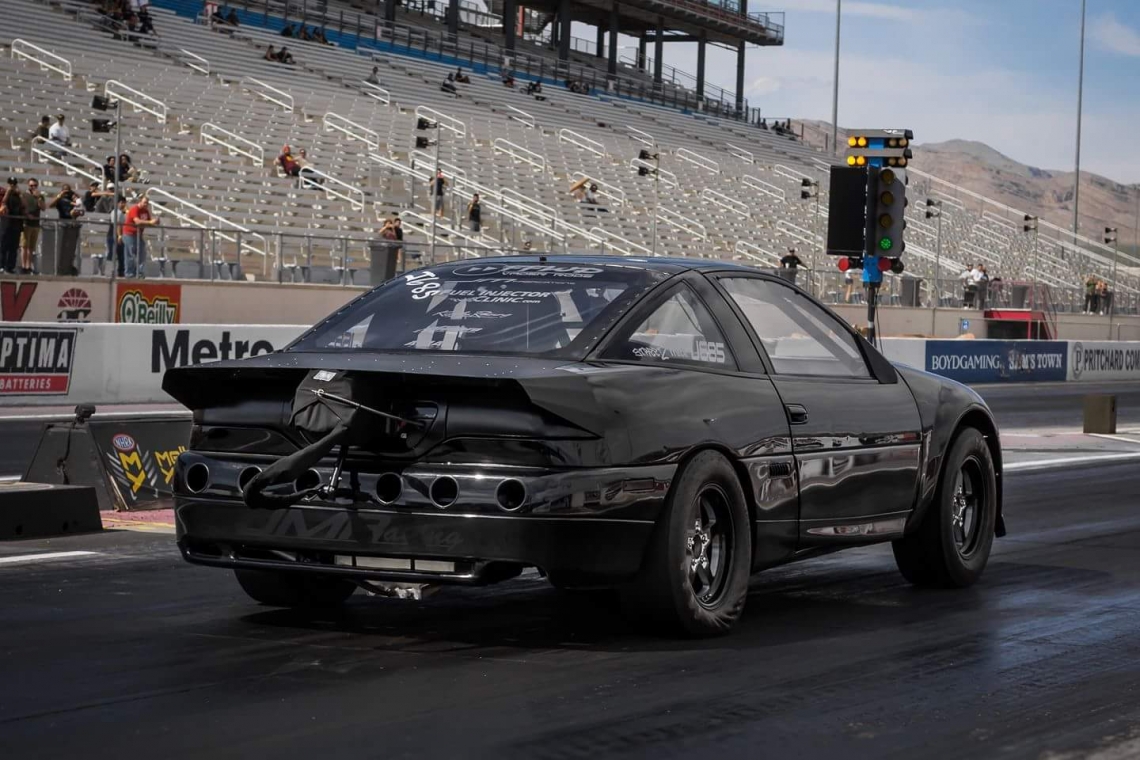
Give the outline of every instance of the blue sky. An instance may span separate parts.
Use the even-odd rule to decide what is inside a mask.
[[[918,143],[960,138],[982,141],[1019,161],[1047,169],[1072,170],[1074,160],[1080,0],[843,0],[839,124],[854,127],[911,127]],[[1087,13],[1082,168],[1125,182],[1140,181],[1140,0],[1088,0]],[[770,6],[750,0],[754,10],[783,10],[786,14],[786,39],[784,47],[748,49],[745,96],[769,115],[830,119],[835,15],[835,0],[777,0]],[[709,48],[709,81],[735,89],[735,54]],[[695,46],[680,43],[666,48],[665,62],[695,72]]]

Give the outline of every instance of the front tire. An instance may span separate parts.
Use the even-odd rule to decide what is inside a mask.
[[[297,573],[278,572],[261,570],[235,569],[235,574],[239,584],[245,593],[254,600],[270,606],[309,609],[324,609],[338,607],[356,591],[355,583],[337,578],[326,578]]]
[[[654,623],[670,631],[693,637],[721,635],[729,631],[740,617],[746,600],[751,559],[751,526],[745,498],[735,471],[727,459],[717,452],[707,451],[698,454],[683,466],[675,479],[637,579],[622,591],[623,606],[641,622]]]
[[[917,531],[892,543],[896,563],[903,576],[911,583],[920,586],[958,588],[970,586],[979,579],[988,561],[994,537],[997,506],[996,476],[992,456],[982,434],[977,429],[967,428],[957,437],[946,460],[938,490]]]

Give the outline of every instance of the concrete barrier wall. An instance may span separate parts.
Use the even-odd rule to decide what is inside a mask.
[[[161,390],[162,375],[170,367],[255,356],[282,348],[308,328],[302,325],[183,325],[67,324],[47,323],[0,323],[0,406],[148,403],[172,402]],[[902,339],[883,339],[883,351],[890,360],[967,383],[1086,382],[1112,380],[1140,380],[1140,342],[951,340]]]

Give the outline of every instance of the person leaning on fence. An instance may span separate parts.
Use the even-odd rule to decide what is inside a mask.
[[[159,221],[152,213],[149,207],[149,200],[144,193],[134,205],[129,208],[126,214],[123,225],[124,259],[124,277],[145,277],[146,241],[144,234],[146,228],[158,225]]]
[[[56,250],[52,252],[53,270],[55,275],[74,275],[79,273],[76,264],[80,227],[77,219],[85,214],[81,198],[76,194],[68,183],[64,183],[59,193],[48,203],[48,207],[55,209],[60,220],[57,230]]]
[[[1097,297],[1096,292],[1098,279],[1094,274],[1089,274],[1084,284],[1085,291],[1085,295],[1083,307],[1083,312],[1087,314],[1096,312],[1096,303]]]
[[[30,178],[26,181],[27,191],[22,196],[24,221],[21,244],[21,257],[20,266],[22,274],[32,274],[35,269],[35,253],[39,239],[41,226],[40,219],[41,213],[45,207],[45,200],[39,189],[39,184],[37,178]]]
[[[125,277],[125,263],[123,229],[128,209],[126,197],[119,197],[116,208],[111,212],[108,227],[105,258],[107,262],[114,266],[118,277]]]
[[[19,252],[24,212],[22,199],[18,187],[18,180],[14,177],[9,177],[3,193],[3,197],[0,201],[0,268],[4,273],[15,274]]]

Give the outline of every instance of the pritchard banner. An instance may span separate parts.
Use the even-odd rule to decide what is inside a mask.
[[[1140,380],[1140,343],[1132,342],[1089,341],[1073,341],[1069,344],[1069,380],[1079,382],[1125,380]]]

